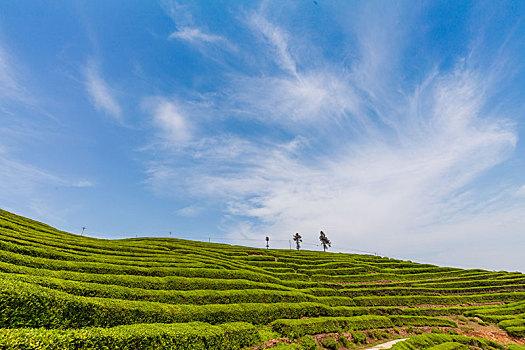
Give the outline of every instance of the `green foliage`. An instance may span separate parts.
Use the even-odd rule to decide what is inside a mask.
[[[356,332],[352,330],[350,330],[350,333],[352,337],[352,342],[356,344],[356,345],[365,344],[367,343],[367,339],[366,335],[360,332]]]
[[[458,319],[458,321],[462,323],[465,323],[469,320],[467,318],[463,316],[459,316]]]
[[[319,348],[317,343],[315,340],[315,339],[308,335],[305,335],[299,339],[299,342],[304,350],[316,350]]]
[[[280,334],[272,330],[270,326],[266,326],[259,330],[259,336],[261,340],[263,343],[268,341],[269,340],[275,339],[280,337]]]
[[[525,337],[525,278],[524,274],[440,267],[376,256],[292,250],[269,250],[165,238],[144,238],[117,240],[103,240],[69,234],[44,224],[0,210],[0,329],[0,340],[10,339],[10,348],[61,348],[88,348],[91,343],[96,348],[169,348],[192,349],[238,348],[244,344],[239,340],[230,340],[245,332],[252,343],[282,336],[302,337],[298,343],[278,345],[282,349],[317,348],[317,342],[306,334],[317,334],[351,332],[353,344],[365,344],[368,338],[360,330],[369,332],[371,338],[382,339],[390,335],[384,330],[402,326],[414,333],[421,333],[420,327],[446,327],[445,332],[431,336],[455,336],[457,324],[442,316],[456,316],[461,324],[469,317],[481,324],[496,323],[514,337]],[[488,343],[460,341],[455,338],[426,338],[419,348],[437,347],[442,350],[478,345],[485,349],[498,347]],[[347,348],[355,346],[339,334],[339,342]],[[252,325],[265,325],[251,339]],[[250,323],[244,329],[231,324],[240,321]],[[493,303],[497,305],[476,306],[481,303]]]
[[[510,335],[514,337],[525,337],[525,326],[511,326],[504,329],[510,334],[508,335]]]
[[[331,247],[331,243],[329,239],[327,238],[326,234],[322,231],[320,231],[320,237],[319,237],[322,247],[323,245],[323,250],[326,251],[327,247]]]
[[[301,345],[293,343],[291,344],[284,343],[280,343],[273,347],[272,346],[272,350],[302,350],[302,349]]]
[[[260,341],[256,327],[246,323],[228,323],[216,326],[203,323],[189,323],[185,324],[151,324],[124,326],[120,326],[112,328],[85,328],[74,330],[15,329],[0,329],[0,348],[7,350],[47,349],[55,349],[59,350],[68,349],[117,349],[122,350],[174,348],[179,349],[214,349],[218,350],[227,349],[238,349],[255,344]]]
[[[460,335],[432,334],[425,334],[423,335],[415,336],[402,342],[399,342],[393,345],[392,350],[416,350],[414,349],[425,350],[431,348],[434,350],[436,349],[432,348],[441,344],[452,343],[460,344],[458,347],[452,347],[452,349],[464,349],[461,345],[474,348],[482,348],[488,350],[505,350],[505,346],[489,340],[480,338],[472,338]],[[437,348],[440,350],[448,350],[452,345],[443,345],[443,348]]]
[[[373,332],[373,338],[374,338],[378,340],[389,338],[389,334],[388,332],[382,331],[378,329],[374,329]]]
[[[281,303],[265,304],[261,303],[233,304],[187,305],[166,304],[149,302],[75,296],[45,288],[20,282],[9,281],[0,285],[0,307],[3,311],[0,315],[0,327],[39,327],[54,328],[96,326],[109,327],[123,324],[142,323],[171,323],[199,321],[213,324],[227,322],[244,321],[256,324],[266,324],[278,318],[297,318],[305,316],[313,317],[332,313],[332,309],[325,305],[314,303]]]
[[[293,235],[293,240],[295,241],[296,245],[296,249],[299,250],[300,248],[300,244],[302,241],[302,237],[299,233],[295,233],[294,237]]]
[[[345,337],[344,336],[340,336],[339,338],[339,342],[340,342],[342,346],[348,349],[349,349],[354,347],[353,343]]]
[[[328,349],[337,350],[340,346],[339,342],[336,341],[333,337],[329,336],[324,338],[320,341],[320,342],[322,346]]]
[[[470,349],[466,345],[456,342],[447,342],[427,348],[430,350],[466,350]]]
[[[525,350],[525,345],[523,345],[509,344],[508,347],[509,350]]]
[[[396,315],[394,316],[389,316],[390,319],[395,326],[416,326],[420,327],[425,326],[434,326],[453,327],[457,327],[457,324],[451,320],[437,317],[421,316],[408,316]]]
[[[281,319],[277,320],[272,323],[272,328],[285,337],[298,338],[307,334],[315,334],[341,332],[353,329],[389,328],[393,326],[389,318],[383,316],[379,316],[365,315],[367,316],[345,317],[321,317],[305,319]]]

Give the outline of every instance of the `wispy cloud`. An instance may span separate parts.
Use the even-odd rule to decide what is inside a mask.
[[[25,192],[28,194],[32,194],[36,193],[36,188],[43,186],[57,187],[75,187],[82,188],[95,186],[94,182],[86,179],[71,180],[62,177],[40,168],[26,163],[20,160],[14,158],[6,151],[0,156],[0,167],[1,179],[0,183],[6,186],[0,185],[0,190],[4,195],[15,192],[20,193]]]
[[[71,184],[72,187],[82,188],[93,187],[95,186],[95,183],[89,180],[81,179],[77,181],[72,183]]]
[[[102,77],[100,73],[98,65],[94,61],[90,60],[84,68],[85,88],[95,108],[96,109],[103,112],[111,117],[118,122],[123,123],[122,111],[113,91]]]
[[[2,47],[0,47],[0,92],[1,96],[10,97],[15,96],[19,96],[21,93],[21,89],[13,76],[12,68],[8,61],[7,55]]]
[[[191,131],[191,124],[187,119],[184,109],[181,105],[174,100],[169,100],[165,98],[156,97],[145,98],[142,104],[143,109],[149,113],[152,117],[152,124],[160,131],[160,135],[168,145],[179,146],[183,145],[190,140],[192,136]]]
[[[169,36],[170,39],[176,39],[183,40],[191,42],[197,42],[214,43],[223,41],[227,41],[223,37],[216,35],[204,33],[201,29],[197,28],[183,27],[172,33]]]
[[[216,48],[220,48],[227,51],[237,52],[237,47],[233,44],[225,37],[215,33],[213,33],[195,23],[191,10],[191,4],[187,3],[181,4],[176,1],[172,1],[165,4],[164,9],[166,13],[172,20],[176,28],[168,37],[168,39],[184,41],[196,46],[203,54],[210,55],[207,49],[210,45]]]
[[[262,128],[263,132],[210,132],[178,153],[169,152],[165,158],[150,164],[148,184],[159,191],[171,189],[175,195],[186,195],[222,201],[225,215],[220,227],[228,232],[232,241],[240,237],[262,237],[271,231],[274,239],[287,239],[294,231],[313,238],[321,228],[330,234],[335,250],[364,249],[392,255],[426,256],[462,264],[461,253],[441,254],[456,240],[465,245],[472,241],[471,232],[484,231],[479,251],[486,251],[491,243],[487,221],[480,216],[505,220],[511,237],[522,223],[523,203],[509,198],[509,185],[488,192],[476,184],[480,177],[510,157],[516,146],[518,138],[514,123],[505,114],[493,113],[506,103],[496,94],[500,91],[502,67],[480,63],[473,51],[455,58],[455,62],[445,67],[432,57],[424,57],[426,63],[416,78],[407,79],[402,64],[410,37],[410,23],[400,27],[399,22],[412,20],[403,6],[396,7],[394,11],[379,11],[377,3],[366,4],[354,14],[355,19],[350,26],[341,19],[351,55],[332,60],[328,55],[309,55],[308,51],[322,50],[291,25],[277,24],[265,10],[247,12],[243,22],[256,44],[244,48],[260,60],[261,70],[249,75],[240,69],[229,74],[220,94],[207,95],[211,102],[184,116],[208,115],[206,127],[196,120],[193,127],[210,130],[217,121],[235,121]],[[170,130],[169,118],[158,118],[163,130]],[[178,115],[177,106],[166,108],[166,115]],[[178,131],[179,120],[176,116],[174,129]]]
[[[289,48],[289,35],[280,27],[270,22],[261,14],[257,12],[255,12],[248,16],[248,22],[253,28],[255,33],[259,35],[261,39],[268,43],[272,48],[274,60],[284,70],[294,75],[297,75],[296,67],[296,63],[291,54]]]
[[[187,217],[195,217],[202,213],[205,209],[200,206],[196,205],[192,205],[181,208],[175,212],[180,216]]]
[[[26,106],[31,106],[35,104],[34,100],[26,90],[21,82],[21,75],[17,66],[12,63],[17,61],[9,54],[8,50],[0,44],[0,99],[5,99],[14,101]]]

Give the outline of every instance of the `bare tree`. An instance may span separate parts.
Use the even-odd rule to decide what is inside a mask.
[[[323,247],[324,252],[326,252],[327,247],[331,247],[331,243],[329,239],[328,239],[323,231],[320,231],[320,236],[319,238]]]
[[[302,241],[302,236],[298,233],[296,233],[293,237],[293,239],[296,243],[296,249],[299,250],[300,248],[300,244]]]

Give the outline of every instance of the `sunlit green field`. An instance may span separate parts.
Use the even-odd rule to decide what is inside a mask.
[[[143,238],[116,240],[105,240],[79,236],[57,230],[47,225],[0,210],[0,349],[234,349],[267,347],[301,349],[362,347],[369,343],[405,336],[412,339],[394,345],[399,349],[507,348],[508,345],[458,335],[468,332],[467,321],[482,327],[497,327],[516,343],[523,343],[525,336],[525,275],[518,273],[484,271],[432,266],[375,256],[328,253],[298,250],[269,250],[174,239]]]

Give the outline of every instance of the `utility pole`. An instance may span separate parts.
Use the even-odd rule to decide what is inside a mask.
[[[83,236],[84,231],[86,228],[87,227],[82,227],[81,237],[82,236]]]

